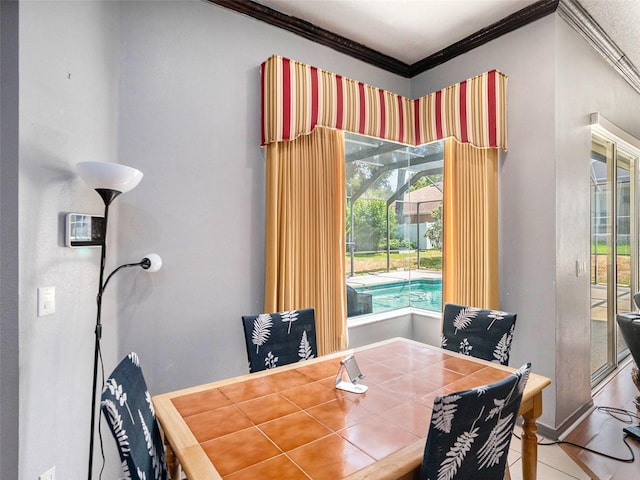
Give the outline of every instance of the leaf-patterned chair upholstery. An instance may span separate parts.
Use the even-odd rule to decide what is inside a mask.
[[[315,318],[315,310],[311,308],[297,310],[242,316],[250,372],[255,372],[312,358],[317,357],[317,348]]]
[[[101,397],[101,408],[116,442],[121,460],[125,478],[136,480],[169,480],[161,434],[149,393],[147,389],[137,354],[132,351],[121,361],[106,382]]]
[[[497,480],[504,477],[509,447],[524,389],[528,380],[531,366],[529,362],[506,378],[489,385],[436,397],[434,404],[420,472],[420,480]]]
[[[516,314],[494,310],[488,310],[449,303],[445,303],[443,315],[443,326],[441,342],[441,346],[446,349],[478,358],[508,365],[511,345],[515,328]]]

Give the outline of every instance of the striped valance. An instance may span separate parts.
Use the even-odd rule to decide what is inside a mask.
[[[496,69],[414,100],[329,72],[279,56],[273,55],[261,65],[262,101],[262,145],[278,141],[287,141],[310,132],[318,125],[384,139],[414,146],[450,137],[481,148],[506,148],[506,76]]]

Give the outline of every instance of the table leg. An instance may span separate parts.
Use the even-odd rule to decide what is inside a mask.
[[[537,473],[537,428],[535,420],[528,418],[525,414],[524,419],[522,441],[522,465],[523,479],[528,480],[532,480],[536,479]]]
[[[180,465],[170,444],[167,441],[165,444],[165,456],[170,480],[180,480]]]
[[[540,392],[533,400],[532,408],[522,414],[524,421],[523,425],[522,444],[522,471],[524,480],[535,480],[537,477],[537,429],[536,420],[542,413],[542,395]]]

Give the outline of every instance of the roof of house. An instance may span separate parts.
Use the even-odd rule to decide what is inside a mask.
[[[442,193],[442,182],[438,182],[432,185],[411,191],[406,193],[403,197],[404,204],[403,213],[405,216],[412,215],[416,215],[419,205],[419,210],[421,215],[429,214],[441,204],[443,196]]]

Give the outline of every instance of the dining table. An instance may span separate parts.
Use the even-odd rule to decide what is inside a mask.
[[[424,452],[434,399],[439,396],[492,383],[512,374],[517,369],[463,355],[406,338],[394,338],[271,369],[199,385],[153,396],[152,400],[163,435],[170,478],[178,480],[184,472],[188,480],[270,480],[366,480],[417,479]],[[532,372],[525,387],[519,413],[522,417],[522,479],[536,479],[537,457],[537,419],[542,413],[542,390],[551,383],[548,378]],[[362,394],[335,388],[338,381],[349,381],[342,372],[341,361],[350,356],[354,356],[363,375],[358,384],[368,387]]]

